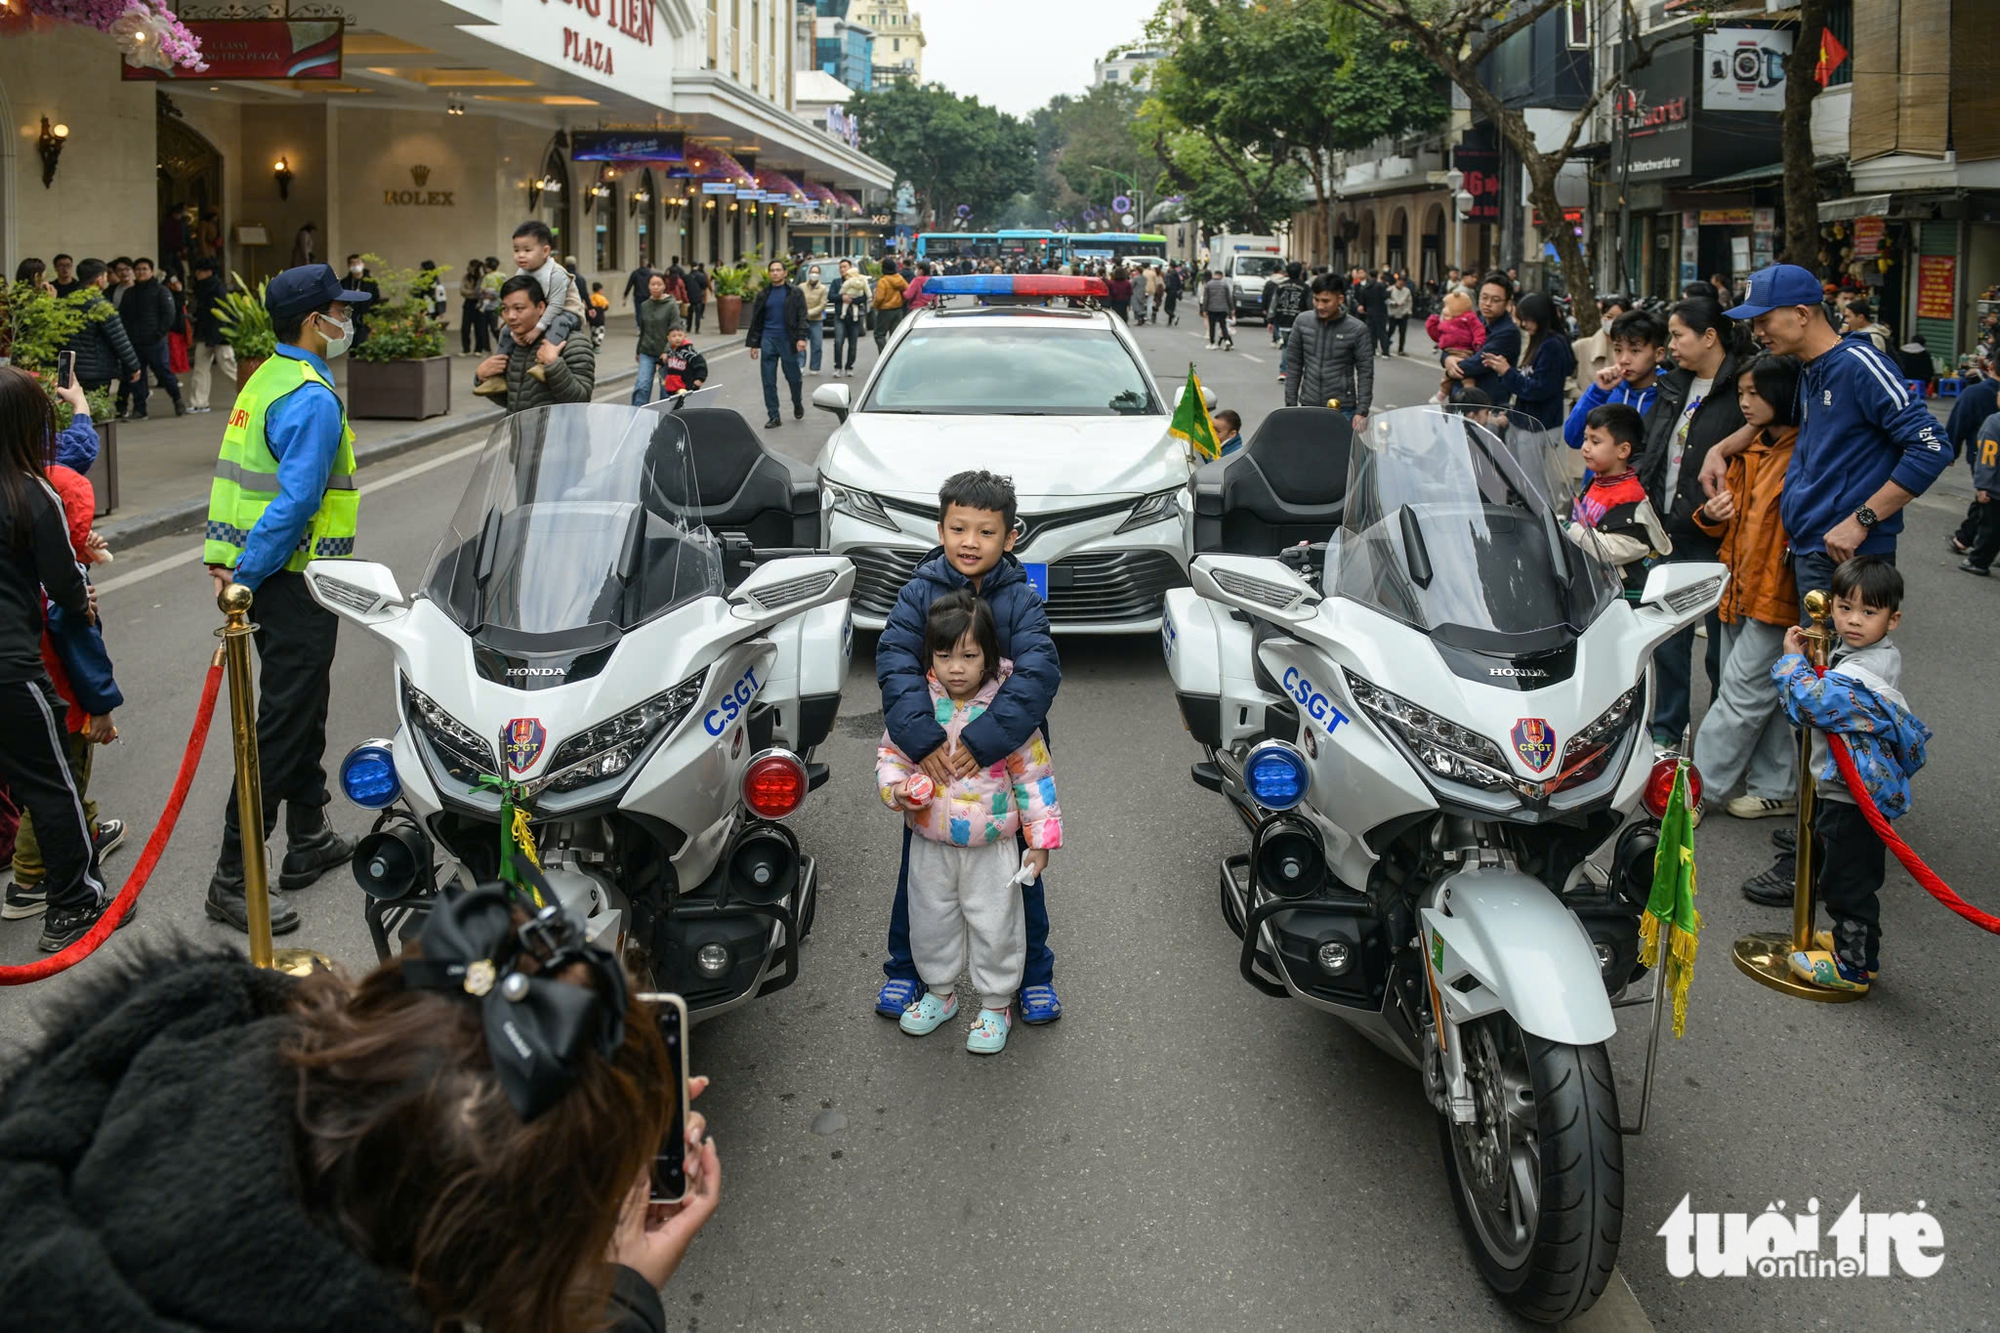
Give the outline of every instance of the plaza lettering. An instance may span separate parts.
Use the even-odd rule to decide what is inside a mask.
[[[607,75],[615,73],[611,48],[603,42],[586,38],[572,29],[565,28],[563,39],[563,56],[575,63]]]
[[[384,190],[385,206],[455,206],[452,191]]]
[[[591,19],[604,18],[606,25],[626,36],[650,46],[654,44],[654,0],[559,0],[559,2],[576,9]],[[564,55],[576,60],[582,52],[594,47],[603,53],[603,65],[591,65],[606,73],[612,73],[610,52],[601,43],[593,42],[566,28],[565,32]],[[579,58],[577,63],[590,63]]]

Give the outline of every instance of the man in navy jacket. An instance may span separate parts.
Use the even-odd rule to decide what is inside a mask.
[[[1047,714],[1060,683],[1060,664],[1042,601],[1011,552],[1014,541],[1015,498],[1010,482],[986,472],[964,472],[947,479],[941,491],[940,546],[929,553],[903,589],[878,641],[876,660],[886,730],[898,748],[936,778],[959,762],[961,776],[1003,761],[1040,728],[1047,737]],[[992,609],[1002,656],[1013,663],[1013,671],[985,713],[962,728],[958,750],[946,752],[944,730],[936,718],[927,681],[930,665],[922,656],[930,603],[945,593],[968,587]],[[1022,987],[1022,1019],[1033,1026],[1061,1016],[1053,985],[1054,954],[1047,944],[1049,925],[1042,881],[1038,878],[1023,890],[1027,955]],[[894,1019],[926,991],[910,952],[907,891],[910,831],[906,827],[889,935],[889,954],[876,1011]]]
[[[1779,263],[1754,274],[1744,304],[1725,312],[1732,318],[1750,318],[1760,340],[1774,354],[1799,356],[1806,366],[1800,382],[1799,434],[1781,495],[1780,518],[1792,549],[1798,592],[1830,591],[1833,569],[1855,554],[1877,555],[1894,562],[1896,538],[1903,526],[1901,510],[1934,482],[1951,461],[1951,446],[1921,397],[1905,389],[1899,368],[1864,335],[1842,336],[1827,319],[1820,281],[1804,268]],[[1711,449],[1699,476],[1710,496],[1721,489],[1728,456],[1748,446],[1745,439]]]
[[[1478,289],[1477,310],[1487,329],[1486,340],[1480,349],[1464,358],[1445,362],[1447,375],[1485,393],[1495,408],[1507,408],[1513,397],[1502,383],[1500,373],[1485,362],[1487,356],[1503,359],[1511,365],[1520,362],[1522,347],[1520,330],[1512,318],[1513,288],[1503,274],[1494,273],[1487,276]]]

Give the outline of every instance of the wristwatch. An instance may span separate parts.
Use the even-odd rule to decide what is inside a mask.
[[[1874,529],[1880,520],[1877,514],[1866,504],[1857,508],[1853,513],[1852,517],[1866,529]]]

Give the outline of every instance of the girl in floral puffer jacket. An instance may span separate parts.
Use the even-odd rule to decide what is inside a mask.
[[[980,1055],[1002,1051],[1012,1024],[1011,1004],[1023,976],[1026,940],[1020,886],[1039,875],[1063,836],[1049,751],[1039,730],[1001,762],[937,788],[885,733],[878,748],[878,782],[882,798],[919,835],[910,845],[908,888],[912,955],[929,993],[904,1012],[900,1025],[913,1036],[927,1035],[957,1014],[956,979],[967,962],[983,1007],[967,1038],[967,1050]],[[946,750],[960,754],[958,732],[986,710],[1012,666],[1000,658],[992,610],[965,589],[936,598],[928,611],[924,649],[936,718],[946,731]],[[1016,834],[1024,835],[1029,851],[1017,855]]]

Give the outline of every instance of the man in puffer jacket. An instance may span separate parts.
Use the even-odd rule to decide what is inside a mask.
[[[480,362],[474,373],[479,381],[504,375],[506,390],[503,401],[507,414],[555,403],[589,403],[594,386],[595,350],[590,338],[572,335],[559,344],[533,332],[548,305],[538,279],[524,274],[508,279],[501,289],[501,317],[514,336],[505,353],[496,353]],[[543,379],[531,375],[528,368],[540,364],[544,369]]]
[[[1292,328],[1282,362],[1286,406],[1324,406],[1336,403],[1341,410],[1352,411],[1354,429],[1364,429],[1372,397],[1374,344],[1368,325],[1345,311],[1346,284],[1339,276],[1325,273],[1312,282],[1313,310],[1300,316]]]
[[[91,292],[84,306],[85,325],[71,337],[66,349],[75,353],[74,379],[87,390],[101,390],[116,382],[129,381],[143,372],[120,315],[103,293],[109,282],[109,267],[100,259],[86,259],[78,265],[77,276],[84,289]]]

